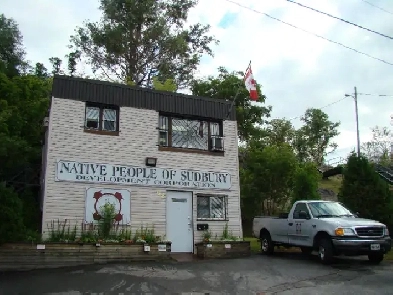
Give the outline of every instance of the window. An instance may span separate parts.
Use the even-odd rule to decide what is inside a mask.
[[[307,207],[306,203],[298,203],[295,208],[293,214],[293,219],[300,219],[299,216],[300,211],[304,211],[305,212],[309,215],[309,211]]]
[[[94,131],[115,132],[119,131],[119,107],[115,106],[108,106],[96,104],[91,104],[87,103],[85,111],[85,130]]]
[[[227,220],[227,196],[215,196],[197,195],[197,220],[204,220],[208,219],[221,220]]]
[[[223,147],[222,122],[213,122],[205,120],[172,117],[160,115],[159,120],[159,145],[165,147],[200,150],[205,151],[223,151]]]

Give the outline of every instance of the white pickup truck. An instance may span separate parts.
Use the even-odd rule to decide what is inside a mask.
[[[334,257],[340,255],[347,255],[351,256],[362,255],[368,255],[369,260],[373,263],[378,264],[384,259],[384,254],[391,250],[391,240],[388,229],[385,225],[374,220],[358,218],[339,202],[310,200],[295,202],[288,214],[284,213],[277,217],[258,216],[253,219],[253,235],[261,240],[261,252],[267,254],[273,254],[275,246],[294,247],[300,247],[303,253],[307,254],[311,254],[314,250],[318,251],[318,256],[322,263],[327,264],[331,263]]]

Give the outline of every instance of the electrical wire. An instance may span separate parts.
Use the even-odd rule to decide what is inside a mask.
[[[342,101],[348,97],[346,96],[344,96],[344,97],[340,99],[326,105],[319,108],[316,108],[321,110],[323,109],[330,106],[338,103]],[[291,121],[302,117],[304,115],[299,115],[301,116],[294,117],[288,120]]]
[[[393,40],[393,37],[389,36],[373,30],[367,28],[357,24],[351,22],[339,17],[334,16],[330,14],[319,10],[291,0],[286,0],[286,1],[297,5],[304,8],[309,9],[316,12],[327,16],[341,21],[359,28],[367,31],[381,36],[389,39]]]
[[[393,15],[393,13],[385,9],[380,7],[373,4],[368,1],[364,0],[360,0],[363,2],[371,6],[376,8],[389,14]]]
[[[387,97],[393,97],[393,95],[380,94],[376,94],[362,93],[358,93],[358,95],[372,96]]]
[[[236,5],[243,8],[247,9],[256,13],[264,15],[272,19],[280,22],[294,28],[315,36],[319,38],[323,39],[327,41],[343,47],[362,55],[366,56],[375,60],[377,60],[386,64],[391,65],[393,66],[393,63],[384,60],[370,55],[366,53],[362,52],[350,47],[338,42],[332,40],[317,34],[298,27],[294,25],[277,18],[272,16],[268,14],[243,5],[237,2],[230,0],[223,0],[225,1]]]

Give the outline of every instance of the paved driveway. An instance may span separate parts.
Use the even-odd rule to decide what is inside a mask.
[[[352,259],[340,259],[334,266],[323,266],[314,258],[309,259],[302,257],[300,253],[276,253],[274,257],[269,257],[258,255],[241,259],[189,262],[149,263],[119,264],[14,273],[0,274],[0,295],[23,294],[73,294],[196,294],[303,294],[336,294],[392,294],[393,282],[393,264],[385,262],[378,266],[370,266],[366,260]]]

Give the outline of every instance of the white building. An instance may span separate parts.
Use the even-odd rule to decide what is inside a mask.
[[[202,240],[202,230],[207,227],[219,237],[226,223],[234,235],[242,237],[240,203],[237,128],[234,109],[229,115],[230,102],[166,92],[156,91],[106,82],[60,76],[54,76],[52,96],[43,156],[42,199],[42,233],[46,235],[48,221],[69,219],[90,222],[98,216],[97,207],[106,199],[116,200],[119,223],[130,223],[136,230],[141,224],[154,226],[157,235],[165,235],[172,243],[172,252],[194,252],[194,244]]]

